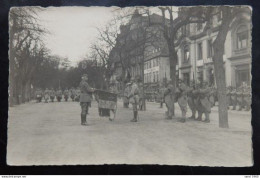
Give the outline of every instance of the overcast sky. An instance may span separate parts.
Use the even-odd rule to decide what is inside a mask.
[[[105,26],[112,18],[114,14],[113,12],[117,7],[50,7],[45,10],[39,13],[39,19],[42,26],[47,29],[51,33],[44,37],[45,44],[46,42],[46,47],[50,49],[53,55],[59,55],[63,57],[68,57],[68,58],[73,66],[79,61],[81,57],[85,56],[90,50],[89,49],[90,46],[95,40],[98,36],[98,32],[96,28],[101,28]],[[159,13],[158,8],[153,8],[152,11],[154,13]]]

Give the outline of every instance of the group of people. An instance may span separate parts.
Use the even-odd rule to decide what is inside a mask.
[[[176,101],[179,105],[181,110],[182,115],[180,120],[181,122],[185,122],[187,118],[186,116],[188,105],[193,114],[188,118],[193,120],[202,121],[208,123],[210,122],[210,115],[212,106],[214,106],[215,102],[215,92],[213,87],[209,87],[207,82],[203,82],[198,84],[193,83],[192,81],[188,87],[182,80],[179,80],[178,85],[174,90],[173,83],[169,82],[163,93],[163,95],[164,101],[167,107],[166,118],[167,119],[171,119],[175,116],[174,104]],[[203,113],[205,116],[205,120],[202,120]],[[198,115],[196,118],[196,113],[198,113]]]
[[[55,97],[58,102],[61,102],[64,97],[65,102],[66,100],[67,102],[70,97],[72,101],[79,101],[80,93],[80,91],[81,90],[72,88],[69,91],[67,88],[63,91],[60,89],[56,90],[56,92],[53,88],[49,89],[47,88],[44,90],[43,90],[39,88],[35,90],[35,97],[37,102],[41,102],[43,99],[45,103],[48,103],[49,101],[54,102],[55,99]]]
[[[236,110],[238,105],[238,109],[240,112],[243,108],[244,109],[247,111],[249,111],[251,107],[251,87],[244,84],[242,84],[239,88],[227,87],[227,97],[228,109]]]

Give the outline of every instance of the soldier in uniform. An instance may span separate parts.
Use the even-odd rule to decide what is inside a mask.
[[[37,101],[37,102],[41,102],[42,98],[42,91],[38,88],[35,93]]]
[[[174,89],[172,84],[171,81],[169,81],[166,88],[164,92],[164,100],[167,108],[166,115],[166,119],[172,119],[172,118],[175,114],[174,109],[175,109],[174,105],[175,101],[174,93]]]
[[[57,92],[56,93],[56,97],[59,103],[61,101],[62,97],[62,92],[60,88],[59,88]]]
[[[211,85],[210,90],[209,98],[208,98],[211,104],[211,107],[215,106],[215,102],[217,102],[215,100],[216,90],[214,86],[212,86]]]
[[[194,120],[198,121],[202,121],[203,108],[202,108],[200,100],[200,88],[202,88],[202,82],[199,81],[197,87],[198,88],[196,88],[192,91],[193,99],[195,107],[198,112],[198,117]]]
[[[189,90],[189,89],[184,83],[182,80],[179,80],[179,85],[177,89],[176,90],[176,94],[175,92],[177,99],[178,97],[178,103],[182,112],[182,115],[181,122],[185,122],[186,120],[187,107],[188,101],[187,101],[188,99],[187,94]]]
[[[236,110],[237,100],[237,95],[236,90],[234,87],[230,93],[231,97],[231,105],[233,106],[232,109],[232,110]]]
[[[44,97],[45,103],[49,103],[48,102],[50,96],[50,92],[47,87],[44,92]]]
[[[243,88],[244,87],[240,86],[237,91],[236,93],[237,97],[237,101],[239,108],[238,110],[241,111],[243,107]]]
[[[226,96],[227,98],[227,108],[228,110],[231,103],[231,93],[232,87],[230,86],[228,87],[227,88]]]
[[[137,122],[138,113],[138,109],[136,108],[138,108],[139,100],[139,89],[138,82],[138,78],[136,75],[136,78],[132,78],[131,81],[132,81],[131,90],[129,96],[129,101],[132,105],[133,106],[133,110],[134,118],[130,121],[133,122]]]
[[[127,108],[129,107],[129,100],[128,96],[130,91],[130,83],[127,83],[124,91],[123,98],[124,107]]]
[[[193,91],[193,90],[197,89],[195,88],[195,84],[194,82],[190,82],[190,87],[187,94],[188,98],[187,102],[188,101],[189,108],[190,108],[192,112],[192,116],[188,118],[191,119],[195,119],[196,115],[196,111],[195,98]]]
[[[208,98],[210,93],[210,89],[207,85],[207,82],[205,82],[202,89],[199,90],[200,105],[202,110],[202,114],[203,113],[205,114],[205,118],[206,118],[204,122],[209,123],[210,121],[210,115],[209,117],[211,110],[211,104]]]
[[[67,103],[69,96],[69,90],[66,88],[63,93],[64,94],[64,98]]]
[[[50,90],[50,96],[51,102],[54,102],[55,96],[55,92],[53,88]]]
[[[144,110],[144,98],[145,100],[144,95],[143,84],[141,83],[139,83],[139,110]]]
[[[243,95],[245,96],[243,96],[244,100],[244,104],[246,111],[249,111],[251,107],[251,88],[249,85],[248,88],[247,86]]]
[[[69,94],[70,92],[70,97],[72,100],[73,101],[74,101],[76,93],[75,94],[75,89],[73,87],[71,88]]]
[[[87,115],[88,111],[88,108],[91,102],[91,95],[94,91],[94,89],[90,87],[88,83],[87,84],[88,78],[87,74],[84,74],[82,77],[82,79],[79,86],[80,90],[80,98],[81,114],[81,125],[87,125],[86,120]]]
[[[160,108],[163,108],[164,98],[164,94],[165,88],[163,84],[164,83],[160,83],[159,94]]]

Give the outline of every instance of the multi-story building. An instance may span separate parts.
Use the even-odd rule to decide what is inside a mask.
[[[152,93],[158,89],[159,83],[165,80],[170,79],[170,71],[168,55],[168,50],[167,45],[160,29],[159,28],[158,23],[162,21],[161,15],[153,14],[149,16],[142,16],[136,11],[135,13],[128,23],[120,27],[120,33],[117,38],[117,43],[115,47],[110,54],[110,58],[112,62],[112,66],[113,74],[111,77],[111,82],[117,83],[118,89],[122,89],[122,82],[125,81],[120,81],[119,76],[123,75],[125,79],[139,75],[143,79],[144,85],[146,89],[146,93]]]
[[[162,22],[162,16],[153,13],[149,18],[136,13],[131,19],[128,24],[121,26],[121,32],[118,36],[117,45],[112,51],[110,55],[113,62],[112,67],[114,72],[111,78],[111,82],[116,82],[119,89],[122,89],[121,84],[123,83],[116,79],[123,73],[126,75],[133,77],[137,75],[141,76],[143,78],[147,93],[152,93],[158,89],[159,83],[170,79],[170,68],[167,43],[158,27],[158,22]],[[192,80],[206,81],[215,85],[214,68],[212,58],[214,53],[213,48],[213,42],[218,34],[219,24],[221,23],[222,13],[217,13],[211,20],[210,27],[205,28],[206,23],[190,24],[182,27],[176,35],[178,37],[175,43],[178,56],[178,60],[176,68],[177,72],[177,78],[184,80],[187,84]],[[250,53],[251,49],[251,17],[246,15],[241,15],[236,17],[230,26],[230,29],[227,35],[225,43],[224,60],[224,66],[227,86],[239,87],[243,82],[249,85],[251,84],[251,57]],[[144,28],[149,28],[150,31],[158,32],[159,36],[155,41],[156,41],[155,45],[149,45],[149,43],[143,48],[134,44],[129,46],[125,45],[128,43],[131,44],[131,38],[142,39],[142,34],[140,37],[140,26]],[[131,49],[129,53],[121,49],[123,45],[127,50]],[[124,58],[124,63],[119,59],[121,54],[121,59]],[[151,26],[148,27],[148,21]]]
[[[177,43],[178,56],[179,64],[179,77],[187,83],[191,80],[195,80],[206,81],[215,84],[214,72],[214,68],[212,58],[214,52],[213,49],[213,43],[218,33],[218,27],[221,22],[222,14],[218,13],[211,19],[211,23],[210,28],[204,30],[205,24],[191,24],[187,25],[180,30],[181,35]],[[250,73],[251,69],[251,57],[250,53],[251,49],[251,21],[250,16],[245,15],[241,15],[236,17],[230,27],[225,43],[223,59],[224,59],[224,65],[226,81],[227,86],[239,87],[243,82],[250,85],[251,79]]]

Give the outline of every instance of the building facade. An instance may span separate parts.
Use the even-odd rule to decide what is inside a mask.
[[[179,70],[179,77],[188,83],[192,80],[205,81],[211,84],[215,85],[214,68],[212,58],[214,53],[213,48],[213,43],[218,33],[218,27],[221,22],[222,14],[220,13],[212,17],[210,28],[205,30],[206,24],[190,24],[180,30],[184,35],[179,39],[177,47],[178,53],[178,60],[180,65]],[[224,59],[224,65],[226,81],[227,86],[238,87],[245,83],[250,86],[251,82],[251,20],[249,16],[240,14],[242,15],[236,17],[230,27],[225,43],[223,59]]]
[[[111,51],[111,56],[113,63],[114,71],[110,81],[117,83],[119,91],[121,89],[123,81],[118,80],[118,76],[122,75],[122,73],[129,78],[139,75],[143,80],[146,93],[151,94],[157,92],[160,84],[170,79],[170,67],[167,43],[164,38],[161,31],[156,25],[151,25],[154,22],[161,22],[163,18],[159,15],[153,14],[149,18],[136,13],[129,22],[129,23],[121,27],[121,32],[118,36],[118,41],[124,41],[131,44],[131,38],[142,39],[139,33],[140,26],[145,28],[147,27],[151,31],[158,32],[158,37],[152,42],[156,41],[155,45],[149,45],[148,41],[143,49],[137,46],[132,48],[131,52],[124,54],[115,49]],[[184,26],[179,30],[175,44],[178,56],[178,60],[176,68],[177,79],[179,78],[188,84],[192,81],[206,81],[211,85],[215,85],[214,68],[212,58],[214,53],[213,48],[213,43],[218,33],[219,25],[221,23],[222,13],[217,13],[211,20],[210,26],[206,27],[206,23],[195,23]],[[252,26],[251,21],[251,17],[247,15],[242,14],[236,17],[230,26],[230,29],[226,38],[223,59],[227,86],[238,87],[245,83],[250,86],[251,82],[251,30]],[[124,59],[124,64],[119,58],[120,54]],[[119,46],[123,46],[124,43],[117,42]],[[128,35],[128,39],[124,37]],[[150,25],[149,27],[148,26],[148,20]]]

